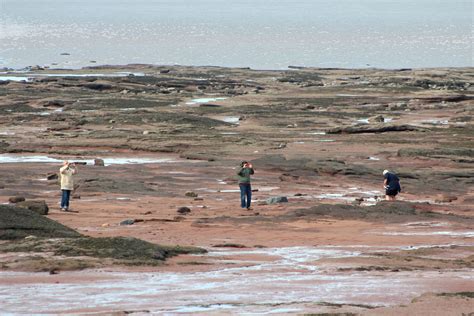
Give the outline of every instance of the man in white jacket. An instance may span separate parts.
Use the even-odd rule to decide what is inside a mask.
[[[77,173],[77,169],[74,163],[70,163],[69,161],[64,161],[63,165],[60,169],[60,178],[62,195],[61,200],[61,211],[67,212],[69,209],[69,203],[71,191],[74,189],[73,176]]]

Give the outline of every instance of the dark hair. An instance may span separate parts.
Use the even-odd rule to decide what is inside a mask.
[[[243,165],[249,162],[245,161],[241,161],[241,166],[245,166]]]

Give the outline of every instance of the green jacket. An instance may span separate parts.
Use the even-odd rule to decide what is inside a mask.
[[[239,184],[248,184],[251,182],[250,175],[253,175],[254,173],[254,172],[253,168],[247,168],[239,167],[237,171],[238,181]]]

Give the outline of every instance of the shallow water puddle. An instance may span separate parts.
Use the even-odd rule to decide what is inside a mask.
[[[0,295],[3,299],[2,306],[4,312],[27,313],[33,310],[38,313],[48,313],[126,310],[148,310],[152,313],[226,312],[233,313],[258,313],[269,314],[275,311],[275,304],[281,312],[303,312],[309,309],[303,304],[321,302],[379,305],[391,305],[409,302],[412,298],[435,288],[441,290],[459,282],[468,282],[474,278],[469,271],[443,272],[430,271],[387,273],[378,271],[350,273],[327,270],[318,264],[318,259],[351,257],[361,255],[360,251],[326,247],[294,247],[253,249],[245,250],[211,249],[209,254],[195,256],[209,259],[217,263],[224,262],[224,267],[203,272],[157,272],[153,273],[96,271],[66,272],[53,276],[43,273],[2,272],[0,280]],[[80,281],[84,277],[98,279],[93,282]],[[250,263],[242,267],[241,262]],[[19,278],[23,282],[14,282]],[[373,250],[368,246],[367,251]]]
[[[80,73],[76,74],[72,73],[35,73],[27,74],[27,76],[20,76],[8,75],[0,76],[0,81],[15,81],[19,82],[24,81],[30,81],[36,78],[47,77],[115,77],[138,76],[144,76],[144,73],[120,72],[112,73],[107,74],[101,73],[84,73],[80,74]]]
[[[17,82],[26,81],[31,81],[31,78],[23,76],[0,76],[0,81],[13,81]]]
[[[446,119],[447,120],[438,119],[440,120],[434,119],[427,119],[429,120],[424,120],[420,122],[423,124],[440,125],[448,125],[449,123],[450,122]]]
[[[39,155],[25,156],[27,155],[20,155],[2,154],[0,157],[0,163],[62,163],[63,160],[47,156]],[[165,163],[171,163],[177,161],[169,158],[126,158],[118,157],[116,158],[102,158],[105,166],[114,165],[137,164]],[[94,165],[94,159],[80,159],[68,158],[69,160],[74,161],[78,161],[87,163],[89,165]]]
[[[186,101],[186,105],[193,105],[197,104],[213,102],[225,100],[228,98],[224,97],[216,97],[214,98],[200,98],[192,99],[191,101],[187,102]]]
[[[218,117],[213,117],[214,119],[228,123],[234,124],[235,125],[239,125],[240,123],[240,117],[236,116],[216,116]],[[227,134],[222,133],[220,134],[227,135],[237,135],[237,132],[236,134],[232,134],[226,133]]]
[[[448,236],[454,238],[474,238],[474,231],[437,231],[433,232],[428,231],[422,232],[416,231],[418,232],[382,232],[382,235],[403,236],[438,236],[436,235]]]

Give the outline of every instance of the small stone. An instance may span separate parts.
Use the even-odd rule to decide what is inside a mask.
[[[32,240],[37,239],[37,236],[31,235],[27,236],[23,239],[28,240]]]
[[[108,121],[110,122],[108,123],[112,124],[116,122],[116,121],[112,119]]]
[[[196,197],[195,199],[194,197],[194,201],[203,201],[204,199],[200,197]]]
[[[269,204],[283,203],[287,203],[288,201],[287,197],[283,196],[280,196],[276,197],[271,197],[266,200],[266,203]]]
[[[197,198],[198,196],[198,194],[194,192],[190,191],[188,192],[187,193],[186,191],[185,196],[190,197]]]
[[[97,166],[105,166],[105,163],[103,159],[96,158],[95,160],[94,158],[94,165]]]
[[[132,225],[136,222],[135,221],[134,219],[129,219],[125,220],[121,222],[120,223],[121,226],[128,225]]]
[[[111,225],[109,223],[105,223],[100,226],[102,227],[107,227]]]
[[[177,211],[178,213],[183,214],[187,214],[191,212],[191,209],[187,207],[180,207]]]
[[[75,199],[81,199],[81,195],[76,193],[72,195],[72,198]]]
[[[10,197],[9,200],[10,203],[15,203],[24,202],[25,200],[25,198],[21,196],[13,196],[15,197]]]
[[[59,178],[57,173],[51,173],[47,175],[46,178],[48,180],[57,180]]]
[[[49,273],[50,275],[59,274],[59,269],[58,268],[54,268],[50,270]]]
[[[143,135],[148,135],[151,133],[147,130],[145,130],[144,132],[143,130]]]

